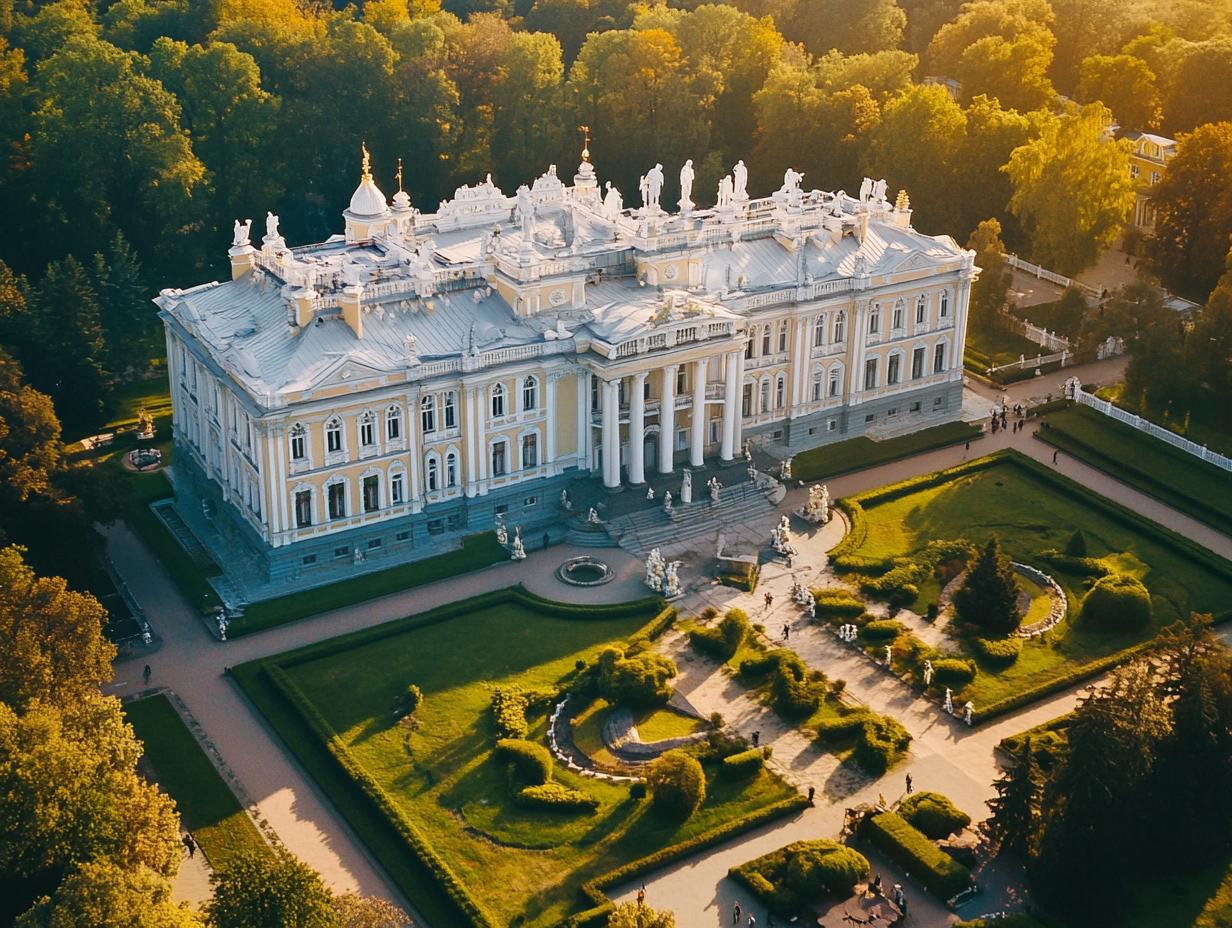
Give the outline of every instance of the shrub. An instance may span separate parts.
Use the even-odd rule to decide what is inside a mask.
[[[848,618],[861,615],[864,611],[864,604],[850,591],[845,588],[837,587],[815,589],[811,591],[816,605],[816,613],[818,617],[838,616]]]
[[[630,799],[639,800],[645,798],[648,792],[646,782],[639,780],[630,785]]]
[[[553,766],[552,756],[544,746],[529,741],[518,739],[502,739],[497,742],[493,751],[494,759],[510,767],[516,779],[525,784],[535,786],[545,784],[551,779]]]
[[[968,659],[952,658],[942,658],[933,661],[934,680],[937,684],[961,686],[971,682],[977,674],[977,669],[973,661]]]
[[[647,783],[652,795],[652,802],[655,810],[666,817],[681,821],[688,819],[704,801],[706,790],[705,778],[700,763],[692,756],[681,750],[672,750],[665,753],[653,762],[647,776]]]
[[[415,684],[409,684],[400,699],[399,706],[402,715],[408,717],[412,716],[423,703],[424,699],[421,689]]]
[[[818,737],[824,743],[833,744],[862,734],[865,726],[871,717],[871,713],[866,710],[859,710],[846,715],[823,720],[818,726]]]
[[[795,656],[794,652],[784,649],[774,649],[741,661],[738,672],[740,676],[748,678],[763,676],[777,669],[781,660],[788,656]]]
[[[796,842],[787,848],[788,858],[783,881],[802,898],[812,900],[828,895],[849,896],[857,883],[867,878],[870,872],[869,863],[863,855],[853,849],[829,840]]]
[[[738,754],[748,750],[750,745],[749,741],[741,735],[724,731],[720,727],[707,732],[705,741],[700,745],[694,748],[693,752],[701,761],[720,761],[730,756]]]
[[[632,657],[625,657],[618,648],[607,648],[600,655],[598,668],[597,693],[610,703],[638,708],[648,707],[665,704],[671,696],[672,688],[669,681],[677,674],[677,667],[671,659],[653,652],[645,652]]]
[[[739,609],[730,609],[716,628],[695,629],[689,632],[690,643],[701,652],[721,662],[729,660],[736,652],[750,632],[750,628],[747,614]]]
[[[871,641],[882,641],[895,638],[903,631],[903,625],[895,620],[884,619],[870,621],[860,628],[859,633],[861,637]]]
[[[1052,549],[1039,552],[1036,558],[1054,567],[1085,577],[1097,577],[1104,576],[1112,572],[1110,567],[1103,561],[1097,558],[1072,556]]]
[[[498,736],[505,739],[524,739],[529,731],[526,714],[531,708],[548,703],[555,694],[550,689],[527,691],[517,686],[496,686],[492,688],[491,709]]]
[[[514,800],[517,805],[528,808],[567,810],[577,811],[581,810],[594,811],[599,806],[599,800],[587,793],[553,782],[547,782],[542,784],[525,787],[515,794]]]
[[[885,812],[866,820],[867,835],[872,844],[880,849],[893,861],[922,882],[926,889],[946,901],[971,886],[970,872],[939,849],[921,833],[895,812]]]
[[[897,811],[905,820],[927,837],[934,840],[943,839],[960,831],[971,823],[971,817],[959,809],[945,796],[936,792],[922,791],[906,798],[899,806]]]
[[[765,757],[763,750],[759,748],[753,748],[724,757],[720,765],[720,773],[727,779],[736,780],[754,777],[763,768]]]
[[[825,676],[818,671],[810,671],[797,655],[788,651],[779,661],[774,673],[772,685],[772,699],[775,710],[785,718],[801,718],[810,715],[818,708],[825,691]]]
[[[932,622],[938,618],[939,614],[939,606],[937,602],[933,602],[928,604],[925,617],[927,621]]]
[[[871,714],[863,728],[861,735],[855,746],[854,755],[857,762],[867,771],[874,774],[882,774],[895,762],[908,747],[912,739],[910,735],[898,721],[886,716]]]
[[[973,920],[954,923],[950,928],[1047,928],[1044,924],[1027,913],[1013,913],[1002,917],[992,918],[978,918]],[[1194,928],[1205,928],[1207,927],[1197,923]]]
[[[1063,550],[1064,554],[1071,557],[1085,558],[1088,553],[1088,548],[1085,536],[1081,529],[1076,529],[1067,542]]]
[[[970,640],[970,644],[973,650],[978,656],[990,664],[1002,667],[1011,665],[1016,661],[1021,651],[1023,642],[1021,638],[1014,637],[994,639],[977,637]]]
[[[1008,633],[1017,628],[1021,618],[1018,608],[1019,589],[1010,559],[1001,550],[998,539],[994,536],[988,542],[971,567],[963,584],[954,597],[954,604],[960,620],[1000,633]]]
[[[1082,600],[1080,620],[1097,628],[1110,631],[1120,631],[1141,628],[1150,622],[1152,609],[1149,592],[1138,579],[1128,575],[1114,573],[1100,578],[1094,583]]]

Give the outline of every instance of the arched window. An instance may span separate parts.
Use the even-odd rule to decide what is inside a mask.
[[[893,309],[892,322],[892,330],[897,331],[902,329],[904,325],[904,318],[905,306],[904,301],[900,299],[895,302]]]
[[[842,371],[841,365],[837,365],[829,371],[827,396],[831,398],[835,398],[839,396],[841,387]]]
[[[403,472],[400,468],[391,469],[390,482],[390,500],[392,505],[402,504],[405,500],[405,476]]]
[[[916,308],[916,314],[915,321],[917,325],[922,325],[926,322],[927,308],[927,300],[925,295],[921,294],[917,299]]]
[[[775,409],[783,409],[785,405],[785,376],[781,374],[776,378],[775,393]]]
[[[343,436],[341,422],[336,416],[327,421],[325,428],[326,436],[326,446],[327,452],[332,453],[341,452],[343,447]]]
[[[812,388],[811,397],[814,402],[820,402],[823,398],[823,373],[820,368],[816,368],[813,372],[812,377]]]
[[[505,388],[503,384],[497,383],[491,388],[491,416],[494,418],[501,418],[505,416]]]
[[[508,472],[508,442],[503,439],[498,439],[491,444],[491,477],[500,477],[505,476]]]
[[[746,340],[744,355],[745,359],[752,359],[754,355],[754,347],[755,331],[749,334]]]
[[[437,492],[440,488],[440,468],[439,461],[435,453],[428,455],[425,462],[425,484],[427,492]]]
[[[443,427],[446,429],[452,429],[456,427],[456,395],[455,391],[446,391],[444,394],[443,411]]]
[[[868,319],[868,334],[878,334],[880,331],[880,303],[873,304]]]
[[[387,440],[394,441],[401,438],[401,432],[402,412],[400,407],[396,405],[390,405],[386,411],[386,430]]]
[[[762,342],[761,353],[763,356],[771,354],[772,328],[770,324],[766,324],[762,330]]]
[[[530,411],[537,409],[538,385],[537,377],[531,376],[527,376],[524,380],[522,386],[522,406],[524,411]]]
[[[375,431],[376,416],[370,411],[367,411],[360,415],[359,425],[360,445],[366,447],[370,447],[376,444]]]
[[[782,320],[779,325],[778,348],[778,353],[785,353],[787,350],[788,328],[788,321]]]
[[[307,434],[305,426],[300,423],[296,423],[290,430],[289,436],[290,446],[290,453],[292,461],[301,461],[306,460],[307,456],[306,444]]]
[[[423,396],[421,403],[421,431],[424,433],[431,433],[436,431],[436,399],[434,395]]]
[[[845,311],[839,311],[836,315],[834,325],[834,334],[833,343],[842,343],[845,339]]]
[[[445,462],[445,485],[446,489],[452,489],[457,487],[458,483],[458,458],[455,452],[451,451],[446,455]]]
[[[770,381],[766,379],[761,381],[760,388],[760,412],[765,413],[769,411],[770,407]]]
[[[949,290],[942,290],[940,298],[940,303],[939,316],[943,319],[948,318],[949,312]]]
[[[531,433],[523,436],[521,444],[522,464],[522,470],[538,467],[537,434]]]
[[[822,347],[825,343],[826,317],[820,314],[815,320],[813,338],[813,343],[814,347]]]

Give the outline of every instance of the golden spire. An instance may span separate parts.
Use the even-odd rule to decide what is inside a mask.
[[[370,156],[366,146],[366,142],[361,142],[362,160],[362,180],[371,181],[372,179],[370,167]]]
[[[399,192],[403,192],[403,173],[402,160],[399,156],[397,160],[397,167],[396,176]]]
[[[588,125],[579,126],[579,131],[583,133],[584,137],[584,145],[581,156],[583,162],[589,163],[590,159],[589,143],[590,141],[589,134],[590,130]]]

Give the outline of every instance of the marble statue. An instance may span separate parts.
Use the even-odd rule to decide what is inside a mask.
[[[505,546],[508,542],[507,530],[502,517],[498,515],[495,527],[495,531],[496,539],[501,546]]]
[[[511,560],[515,561],[519,561],[526,558],[526,554],[520,534],[520,527],[516,527],[511,552]]]
[[[233,247],[241,247],[249,245],[252,220],[249,219],[243,222],[236,220],[234,226]]]
[[[934,672],[931,660],[925,660],[924,665],[923,680],[925,687],[930,686],[933,678]]]
[[[757,472],[755,466],[750,462],[747,468],[747,474],[750,480],[756,480]]]
[[[887,183],[885,179],[880,179],[873,184],[872,191],[872,199],[878,202],[882,203],[886,201],[886,195]]]
[[[609,180],[606,184],[606,193],[603,200],[602,212],[605,219],[614,223],[619,219],[623,209],[623,198],[619,190],[618,191]]]
[[[694,205],[691,199],[691,194],[695,173],[692,159],[686,159],[679,176],[681,193],[679,203],[680,210],[686,213],[690,211]]]
[[[655,499],[655,492],[652,486],[647,487],[646,499],[652,501]]]
[[[569,511],[572,507],[572,503],[569,497],[567,489],[562,488],[560,496],[560,501],[562,508]]]
[[[599,524],[599,517],[596,509],[592,505],[589,509],[587,516],[587,524]]]
[[[266,225],[266,234],[265,238],[268,240],[273,240],[279,237],[279,216],[267,210]]]
[[[692,502],[692,474],[690,468],[685,468],[683,472],[681,490],[680,496],[682,504],[688,504]]]
[[[655,592],[662,592],[665,569],[665,564],[660,549],[656,547],[646,557],[644,583]]]
[[[672,495],[669,491],[665,491],[663,499],[664,501],[664,512],[669,515],[673,512]]]
[[[965,722],[968,726],[972,726],[973,722],[973,717],[974,707],[973,702],[967,701],[963,708]]]
[[[953,704],[952,691],[948,686],[945,691],[945,696],[943,706],[944,711],[951,714],[953,713]]]
[[[357,565],[361,563],[364,559],[364,555],[359,547],[355,546],[353,550],[353,563]]]
[[[781,466],[781,478],[784,480],[788,480],[792,478],[792,468],[793,458],[789,456],[783,460]]]
[[[888,669],[892,669],[892,662],[893,650],[892,645],[888,644],[885,647],[885,665]]]
[[[679,560],[666,564],[662,592],[665,598],[670,599],[681,595],[681,588],[678,574]]]
[[[873,185],[873,180],[868,177],[864,177],[861,184],[859,195],[859,199],[862,204],[866,204],[871,196]]]
[[[228,623],[225,612],[220,611],[217,616],[216,620],[219,637],[221,641],[226,641],[227,639],[226,635],[228,627]]]
[[[640,179],[639,187],[643,203],[643,210],[651,212],[658,210],[660,197],[664,182],[663,168],[661,164],[657,164]]]
[[[532,234],[532,226],[534,214],[534,205],[528,185],[522,185],[517,189],[515,213],[520,225],[524,240],[529,240]]]
[[[829,501],[828,486],[815,484],[809,488],[807,505],[800,513],[803,518],[816,525],[821,525],[829,520]]]
[[[747,185],[748,172],[743,160],[739,160],[734,167],[732,172],[733,184],[733,199],[738,202],[744,201],[748,200]]]
[[[790,167],[785,171],[783,185],[780,191],[785,194],[790,198],[794,198],[798,196],[800,192],[800,185],[804,175]]]
[[[417,337],[412,334],[408,334],[404,340],[404,353],[407,360],[413,362],[418,361],[417,342]]]
[[[733,181],[731,175],[725,175],[720,181],[718,186],[717,207],[721,209],[731,208],[733,199]]]
[[[712,502],[719,502],[720,498],[722,485],[716,476],[711,478],[707,485],[708,485]]]
[[[810,596],[806,607],[808,616],[810,620],[816,620],[816,600],[811,596]]]

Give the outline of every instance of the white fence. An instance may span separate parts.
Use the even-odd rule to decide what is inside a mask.
[[[1101,294],[1098,289],[1073,279],[1044,268],[1012,254],[1002,255],[1010,267],[1032,275],[1039,279],[1048,281],[1064,288],[1071,286],[1077,287],[1089,299],[1099,299]]]
[[[1212,464],[1226,471],[1232,471],[1232,458],[1222,455],[1139,416],[1126,411],[1081,389],[1074,379],[1067,386],[1067,393],[1076,401],[1114,419],[1146,433],[1172,446]]]
[[[1021,370],[1029,368],[1036,368],[1059,361],[1062,368],[1073,359],[1068,351],[1063,350],[1057,353],[1046,355],[1039,354],[1035,359],[1020,356],[1018,361],[1007,364],[989,368],[987,373],[992,374],[1006,370]]]
[[[1070,351],[1070,342],[1068,338],[1060,334],[1051,332],[1011,313],[1005,312],[1003,316],[1008,327],[1028,340],[1052,352]]]

